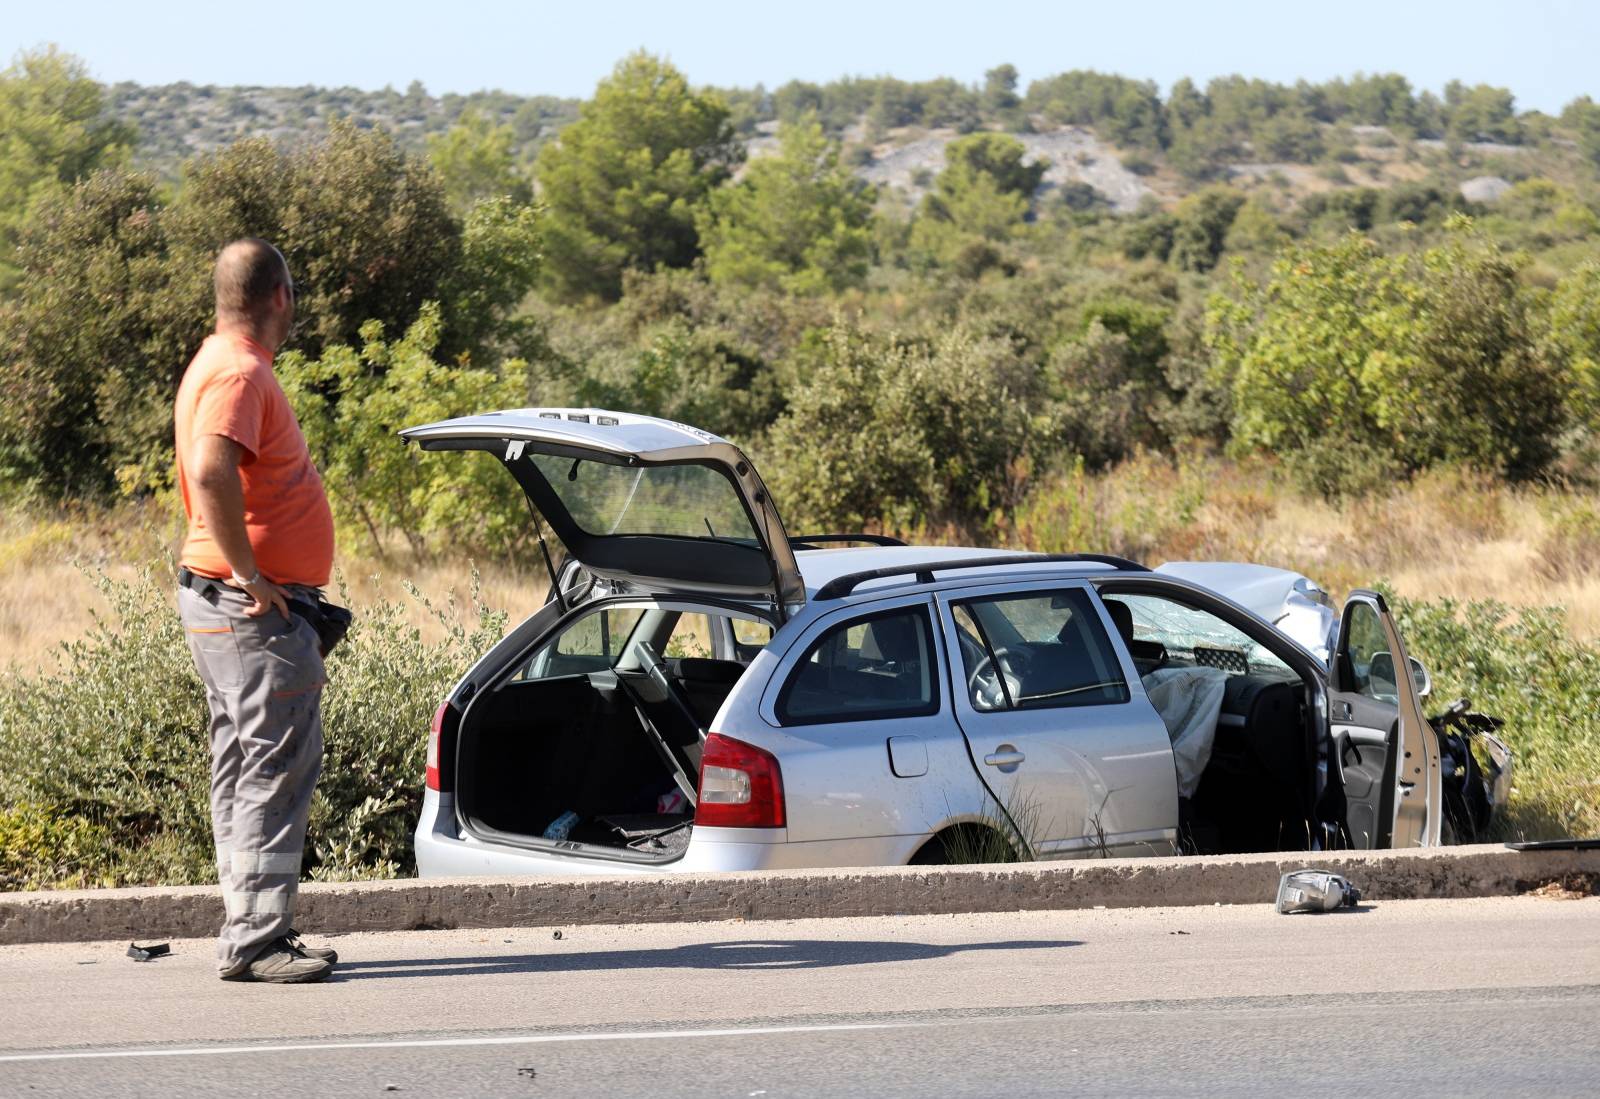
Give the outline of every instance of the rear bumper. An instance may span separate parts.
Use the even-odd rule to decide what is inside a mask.
[[[428,789],[413,840],[419,877],[498,876],[606,876],[891,865],[904,864],[927,837],[901,836],[807,842],[788,842],[786,830],[696,827],[683,857],[669,862],[651,863],[536,850],[486,842],[459,831],[452,797]]]

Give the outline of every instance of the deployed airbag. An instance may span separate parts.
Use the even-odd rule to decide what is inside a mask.
[[[1193,797],[1210,758],[1229,673],[1219,668],[1201,666],[1189,667],[1180,666],[1157,669],[1141,678],[1147,695],[1167,726],[1174,753],[1180,797]]]

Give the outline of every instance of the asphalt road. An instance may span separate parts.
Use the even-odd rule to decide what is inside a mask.
[[[141,965],[122,956],[126,943],[0,947],[0,1095],[683,1096],[1229,1094],[1585,1095],[1600,1076],[1600,900],[1519,900],[1386,902],[1358,912],[1281,918],[1263,906],[781,922],[572,928],[556,941],[550,928],[344,936],[331,940],[345,957],[336,982],[303,988],[236,985],[214,980],[208,942],[174,942],[174,956]]]

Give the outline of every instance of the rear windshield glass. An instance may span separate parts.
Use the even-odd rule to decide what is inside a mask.
[[[693,464],[630,467],[535,453],[529,456],[576,523],[588,535],[660,535],[722,539],[755,544],[757,538],[735,487],[721,471],[709,466]]]

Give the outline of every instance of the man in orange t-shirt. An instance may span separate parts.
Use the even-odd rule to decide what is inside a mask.
[[[189,524],[180,560],[179,610],[211,712],[211,811],[226,913],[217,948],[222,978],[299,984],[327,977],[337,956],[302,944],[291,924],[310,806],[322,761],[320,698],[325,677],[319,639],[313,626],[290,609],[291,600],[317,602],[333,565],[333,526],[330,508],[301,429],[272,368],[272,357],[290,333],[294,307],[293,286],[284,257],[267,241],[252,238],[227,244],[215,262],[216,328],[187,367],[174,409],[177,479]]]

